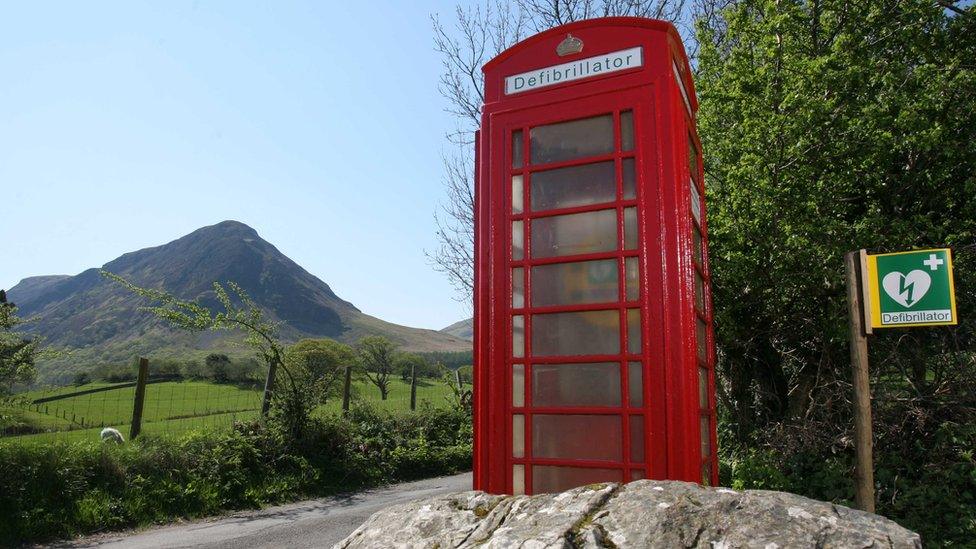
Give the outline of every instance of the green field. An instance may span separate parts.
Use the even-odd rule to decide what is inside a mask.
[[[227,427],[236,420],[251,419],[257,416],[261,401],[261,389],[254,387],[244,387],[200,381],[169,381],[147,385],[141,432],[156,434],[177,434],[192,430]],[[0,414],[14,417],[17,424],[33,433],[0,437],[0,443],[11,441],[96,440],[102,427],[115,427],[128,437],[136,388],[127,387],[64,398],[31,406],[11,406],[0,408]],[[355,381],[351,392],[354,401],[365,401],[384,410],[409,410],[410,385],[397,378],[391,380],[389,398],[383,401],[377,388],[361,380]],[[452,393],[450,387],[438,380],[423,380],[418,382],[417,395],[418,407],[425,401],[436,407],[446,406]],[[46,398],[114,385],[100,382],[90,384],[35,391],[20,395],[25,400]],[[320,413],[333,413],[341,410],[341,397],[333,397],[320,408]]]

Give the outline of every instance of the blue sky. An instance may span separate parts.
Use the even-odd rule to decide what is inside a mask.
[[[168,242],[200,227],[228,219],[241,220],[365,312],[393,322],[437,329],[469,315],[466,305],[456,302],[448,281],[428,265],[423,252],[436,247],[432,214],[442,196],[440,153],[450,149],[443,137],[453,124],[436,89],[441,60],[433,50],[429,15],[438,12],[450,21],[454,2],[7,2],[0,10],[0,183],[5,211],[0,219],[0,287],[8,288],[26,276],[75,273],[107,262],[126,252]]]

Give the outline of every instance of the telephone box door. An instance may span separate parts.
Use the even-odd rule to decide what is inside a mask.
[[[495,301],[491,337],[504,345],[493,345],[492,369],[504,364],[505,372],[493,372],[491,402],[506,403],[503,413],[494,413],[492,430],[508,443],[507,460],[488,464],[489,468],[504,467],[505,486],[487,486],[490,490],[517,494],[553,492],[589,483],[666,477],[666,465],[661,294],[647,296],[645,288],[662,288],[658,183],[654,178],[654,147],[643,141],[654,139],[652,97],[638,89],[493,115],[490,138],[495,145],[491,161],[492,244],[492,294],[507,297],[505,304]]]

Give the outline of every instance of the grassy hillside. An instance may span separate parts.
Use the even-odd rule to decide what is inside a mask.
[[[473,318],[469,318],[457,322],[440,330],[441,333],[450,335],[469,341],[473,341]]]

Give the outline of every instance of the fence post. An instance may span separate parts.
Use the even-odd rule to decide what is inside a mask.
[[[416,397],[417,381],[416,366],[412,364],[411,369],[410,406],[410,408],[412,411],[416,409]]]
[[[149,366],[148,359],[141,357],[139,359],[139,367],[132,417],[130,436],[130,440],[134,439],[140,434],[145,398],[146,386],[148,379],[148,370]]]
[[[350,402],[352,365],[346,365],[345,369],[342,410],[344,415],[348,412]]]
[[[276,374],[277,362],[270,361],[266,381],[263,393],[261,413],[261,417],[266,417],[270,409],[271,399]]]
[[[454,370],[456,385],[459,391],[463,390],[462,389],[461,380],[459,372],[459,368]]]

